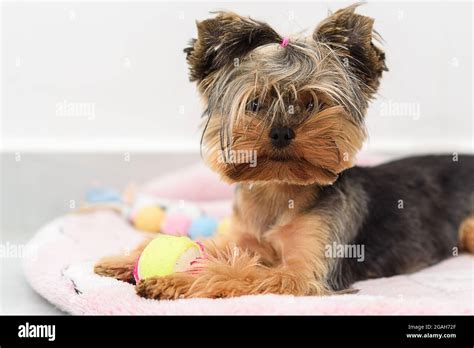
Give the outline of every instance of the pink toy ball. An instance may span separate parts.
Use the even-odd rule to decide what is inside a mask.
[[[176,213],[166,214],[162,226],[162,233],[170,235],[179,236],[186,236],[189,228],[192,222],[191,218],[183,214]]]

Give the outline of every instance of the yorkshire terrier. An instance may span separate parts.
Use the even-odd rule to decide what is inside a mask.
[[[404,159],[369,168],[353,167],[356,154],[366,137],[364,118],[369,102],[377,91],[383,71],[387,70],[378,34],[373,29],[373,19],[357,14],[354,5],[336,12],[321,22],[310,37],[282,38],[267,24],[227,12],[219,12],[215,17],[197,23],[198,36],[185,51],[192,81],[196,81],[205,105],[202,144],[204,161],[226,181],[237,184],[230,234],[204,241],[209,256],[199,265],[199,270],[142,280],[136,286],[138,294],[147,298],[166,299],[201,297],[219,298],[255,294],[323,295],[352,291],[351,286],[356,281],[377,277],[386,277],[415,271],[457,254],[458,249],[474,252],[474,156],[427,156]],[[95,273],[131,282],[133,266],[146,241],[129,255],[104,258],[95,265]],[[242,154],[257,155],[254,165],[240,161]],[[358,251],[357,257],[346,254],[347,250]]]

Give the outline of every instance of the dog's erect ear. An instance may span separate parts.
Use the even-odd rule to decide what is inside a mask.
[[[259,46],[270,43],[277,43],[281,40],[278,34],[267,24],[242,17],[234,13],[228,12],[219,12],[215,18],[208,19],[201,22],[197,22],[198,38],[192,40],[189,47],[184,50],[187,56],[187,61],[190,68],[190,81],[200,81],[213,72],[230,63],[234,62],[236,58],[240,59],[251,51]]]
[[[346,8],[339,10],[320,23],[313,34],[314,40],[324,43],[331,47],[341,59],[344,65],[349,68],[362,83],[361,87],[369,96],[377,89],[382,72],[388,70],[385,64],[385,55],[383,51],[374,45],[373,40],[380,39],[379,35],[373,30],[374,19],[362,15],[356,14],[355,10],[360,4],[355,4]]]

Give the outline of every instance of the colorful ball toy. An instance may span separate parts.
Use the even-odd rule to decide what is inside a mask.
[[[229,233],[231,224],[231,219],[229,218],[223,218],[219,223],[217,227],[217,233],[220,235],[225,235]]]
[[[215,233],[222,234],[227,234],[230,228],[230,219],[227,218],[220,221],[205,215],[198,205],[191,202],[182,200],[174,201],[164,198],[160,198],[153,195],[140,193],[136,194],[136,189],[133,185],[128,187],[122,196],[117,190],[99,187],[90,189],[87,193],[85,203],[80,207],[79,212],[88,212],[103,209],[112,209],[123,215],[137,229],[148,232],[162,233],[174,236],[188,236],[194,239],[212,237]]]
[[[152,232],[160,232],[163,221],[165,217],[165,213],[163,209],[157,206],[146,206],[139,209],[135,214],[133,220],[134,226],[138,229],[145,231]]]
[[[192,221],[192,223],[188,231],[189,236],[193,239],[201,238],[204,237],[204,238],[212,236],[216,232],[218,224],[217,220],[213,218],[205,216],[202,216]]]
[[[182,236],[186,236],[190,227],[192,223],[192,219],[187,216],[183,214],[175,213],[171,213],[167,212],[161,227],[161,232],[169,235]]]
[[[220,221],[205,215],[199,207],[194,203],[182,201],[167,201],[163,199],[158,199],[154,205],[151,197],[147,197],[138,199],[132,208],[129,217],[130,221],[137,229],[150,232],[158,232],[175,236],[188,236],[193,239],[210,237],[217,233],[225,233],[229,228],[230,222],[226,219]]]
[[[136,263],[133,274],[137,283],[140,280],[158,276],[163,277],[178,272],[183,272],[190,268],[193,262],[200,258],[202,250],[200,245],[186,237],[181,237],[159,234],[156,238],[151,241],[144,249]]]
[[[117,203],[122,201],[121,193],[114,189],[98,187],[89,189],[86,193],[86,202],[91,204],[98,203],[116,202]]]

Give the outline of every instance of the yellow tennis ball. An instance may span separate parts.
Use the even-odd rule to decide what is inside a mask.
[[[223,218],[218,225],[217,230],[218,234],[225,235],[229,232],[231,224],[231,219],[229,218]]]
[[[155,206],[146,206],[138,210],[134,218],[134,226],[138,229],[145,231],[152,232],[159,232],[163,221],[165,216],[164,210],[159,207]]]
[[[182,236],[180,237],[162,234],[159,234],[156,238],[151,241],[145,248],[139,258],[134,271],[134,276],[137,282],[142,279],[158,276],[166,276],[176,272],[183,272],[191,266],[192,261],[201,256],[200,246],[187,237]]]

